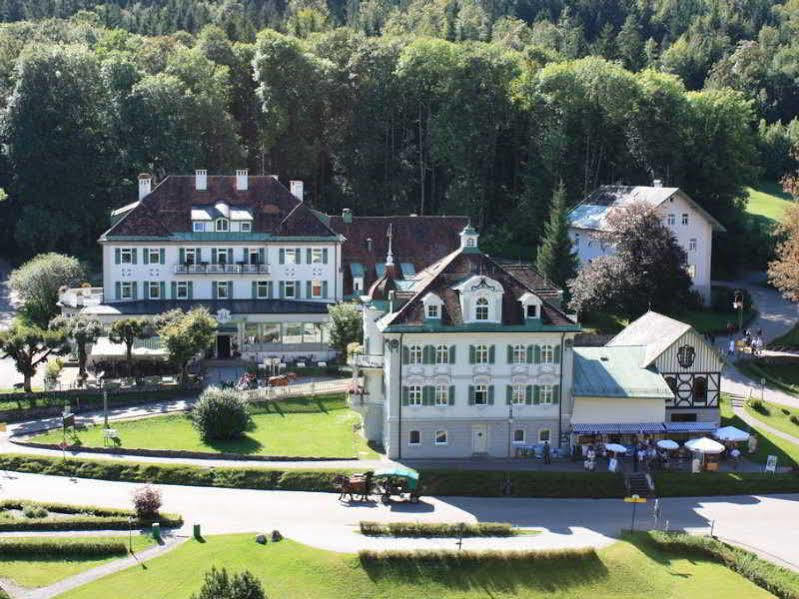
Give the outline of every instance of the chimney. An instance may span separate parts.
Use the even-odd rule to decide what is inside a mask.
[[[656,187],[662,187],[662,180],[660,179],[654,179],[653,182],[653,186]]]
[[[302,202],[304,193],[303,192],[303,181],[299,180],[290,180],[290,191],[292,195]]]
[[[207,190],[207,170],[203,169],[197,169],[195,172],[195,187],[197,191],[203,191]]]
[[[147,173],[143,173],[138,176],[139,184],[139,200],[141,200],[145,197],[151,193],[152,181],[152,176]]]
[[[343,208],[342,211],[342,219],[345,224],[351,224],[352,222],[352,213],[350,208]]]
[[[248,189],[248,169],[240,169],[236,171],[236,189],[240,191],[244,191]]]

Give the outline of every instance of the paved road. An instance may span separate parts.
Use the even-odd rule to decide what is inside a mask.
[[[362,548],[407,547],[444,547],[452,545],[452,540],[422,540],[370,539],[354,533],[359,520],[394,521],[507,521],[519,526],[541,529],[542,534],[487,541],[465,540],[466,548],[541,548],[607,545],[624,528],[630,527],[631,506],[619,500],[427,497],[418,505],[368,503],[348,505],[338,502],[335,494],[206,488],[161,485],[165,511],[182,513],[186,521],[182,532],[188,533],[193,523],[200,523],[205,533],[268,531],[275,528],[298,541],[329,550],[349,552]],[[799,522],[797,518],[799,495],[661,499],[662,521],[671,528],[707,533],[713,520],[716,535],[754,548],[772,558],[786,561],[799,571]],[[56,496],[62,502],[99,504],[105,506],[128,507],[135,483],[77,479],[11,472],[8,477],[0,477],[1,497],[49,500]],[[640,526],[652,527],[650,504],[639,508]]]

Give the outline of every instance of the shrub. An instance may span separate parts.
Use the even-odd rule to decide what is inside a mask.
[[[195,426],[204,440],[223,440],[239,438],[251,424],[251,419],[246,401],[242,397],[240,393],[232,389],[212,388],[205,389],[192,411],[191,417]]]
[[[43,518],[48,515],[48,511],[44,508],[40,506],[31,504],[23,504],[22,509],[23,515],[27,518]]]
[[[5,538],[0,540],[0,556],[6,558],[14,556],[36,557],[47,556],[56,556],[60,559],[82,557],[104,557],[114,555],[123,555],[127,553],[127,548],[124,542],[113,540],[66,538]]]
[[[795,425],[799,426],[799,416],[795,415],[791,415],[790,418],[790,422],[794,424]]]
[[[252,573],[246,570],[240,573],[235,573],[231,578],[224,567],[219,571],[213,567],[206,573],[204,583],[199,593],[190,595],[192,599],[266,599],[261,583]]]
[[[770,411],[768,407],[764,403],[764,402],[758,399],[751,400],[751,408],[755,411],[761,414],[766,416],[770,415]]]
[[[133,503],[136,514],[141,519],[149,519],[157,517],[160,508],[162,504],[161,492],[157,489],[149,485],[136,489],[133,494]]]
[[[742,495],[772,493],[794,493],[799,492],[799,475],[792,473],[773,474],[760,472],[709,472],[698,474],[693,474],[686,472],[659,472],[653,475],[658,495],[663,497],[722,495]]]
[[[63,361],[59,358],[55,358],[55,359],[48,361],[45,368],[44,380],[43,381],[46,389],[53,389],[57,384],[63,368]]]
[[[423,537],[506,537],[515,534],[511,524],[507,523],[488,522],[474,523],[435,523],[413,522],[394,522],[386,524],[377,522],[360,521],[360,530],[362,534],[370,536]]]
[[[471,565],[495,563],[517,563],[521,564],[537,561],[582,560],[589,558],[597,558],[594,548],[576,548],[570,549],[508,551],[432,550],[388,550],[384,551],[366,550],[361,550],[358,555],[362,563],[416,563],[450,565],[458,565],[467,564]]]

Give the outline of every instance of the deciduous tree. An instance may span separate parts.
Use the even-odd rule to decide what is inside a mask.
[[[188,373],[187,371],[190,361],[210,347],[214,340],[217,327],[216,321],[205,308],[194,308],[181,317],[174,319],[158,330],[161,341],[168,351],[170,360],[180,368],[181,383],[186,383]]]
[[[0,358],[11,358],[14,362],[17,370],[24,378],[24,388],[25,392],[31,392],[31,380],[40,364],[46,361],[50,355],[59,355],[65,353],[66,347],[64,333],[57,330],[50,331],[38,327],[16,322],[8,329],[0,332]]]
[[[10,276],[9,283],[12,290],[17,292],[24,305],[23,309],[25,316],[42,328],[46,327],[50,320],[58,314],[58,303],[59,289],[63,286],[74,286],[85,279],[85,271],[76,258],[56,253],[39,254],[13,271]]]
[[[151,325],[149,319],[142,317],[128,317],[114,321],[111,326],[109,332],[109,339],[114,343],[124,343],[126,351],[126,361],[130,375],[133,371],[132,350],[134,342],[138,339],[145,339],[152,336]]]
[[[782,292],[785,297],[794,301],[799,300],[799,204],[794,203],[785,213],[782,221],[778,227],[777,232],[782,238],[776,249],[776,259],[769,263],[768,270],[769,281]]]
[[[61,331],[65,336],[68,341],[72,343],[77,354],[79,369],[79,380],[86,379],[87,345],[95,342],[103,333],[103,328],[100,322],[85,316],[78,315],[73,317],[59,316],[52,320],[49,327],[52,330]]]
[[[361,312],[355,303],[350,302],[327,306],[331,321],[330,336],[330,345],[346,357],[347,347],[349,344],[354,342],[361,343],[363,333]]]

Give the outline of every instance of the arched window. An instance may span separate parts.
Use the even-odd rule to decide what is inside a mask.
[[[489,314],[489,304],[487,298],[479,298],[476,303],[475,320],[482,321],[488,320]]]
[[[229,228],[228,224],[228,220],[224,218],[218,218],[215,222],[215,231],[220,232],[227,232]]]
[[[694,381],[693,388],[693,401],[697,403],[707,403],[707,379],[704,377],[696,377]]]

